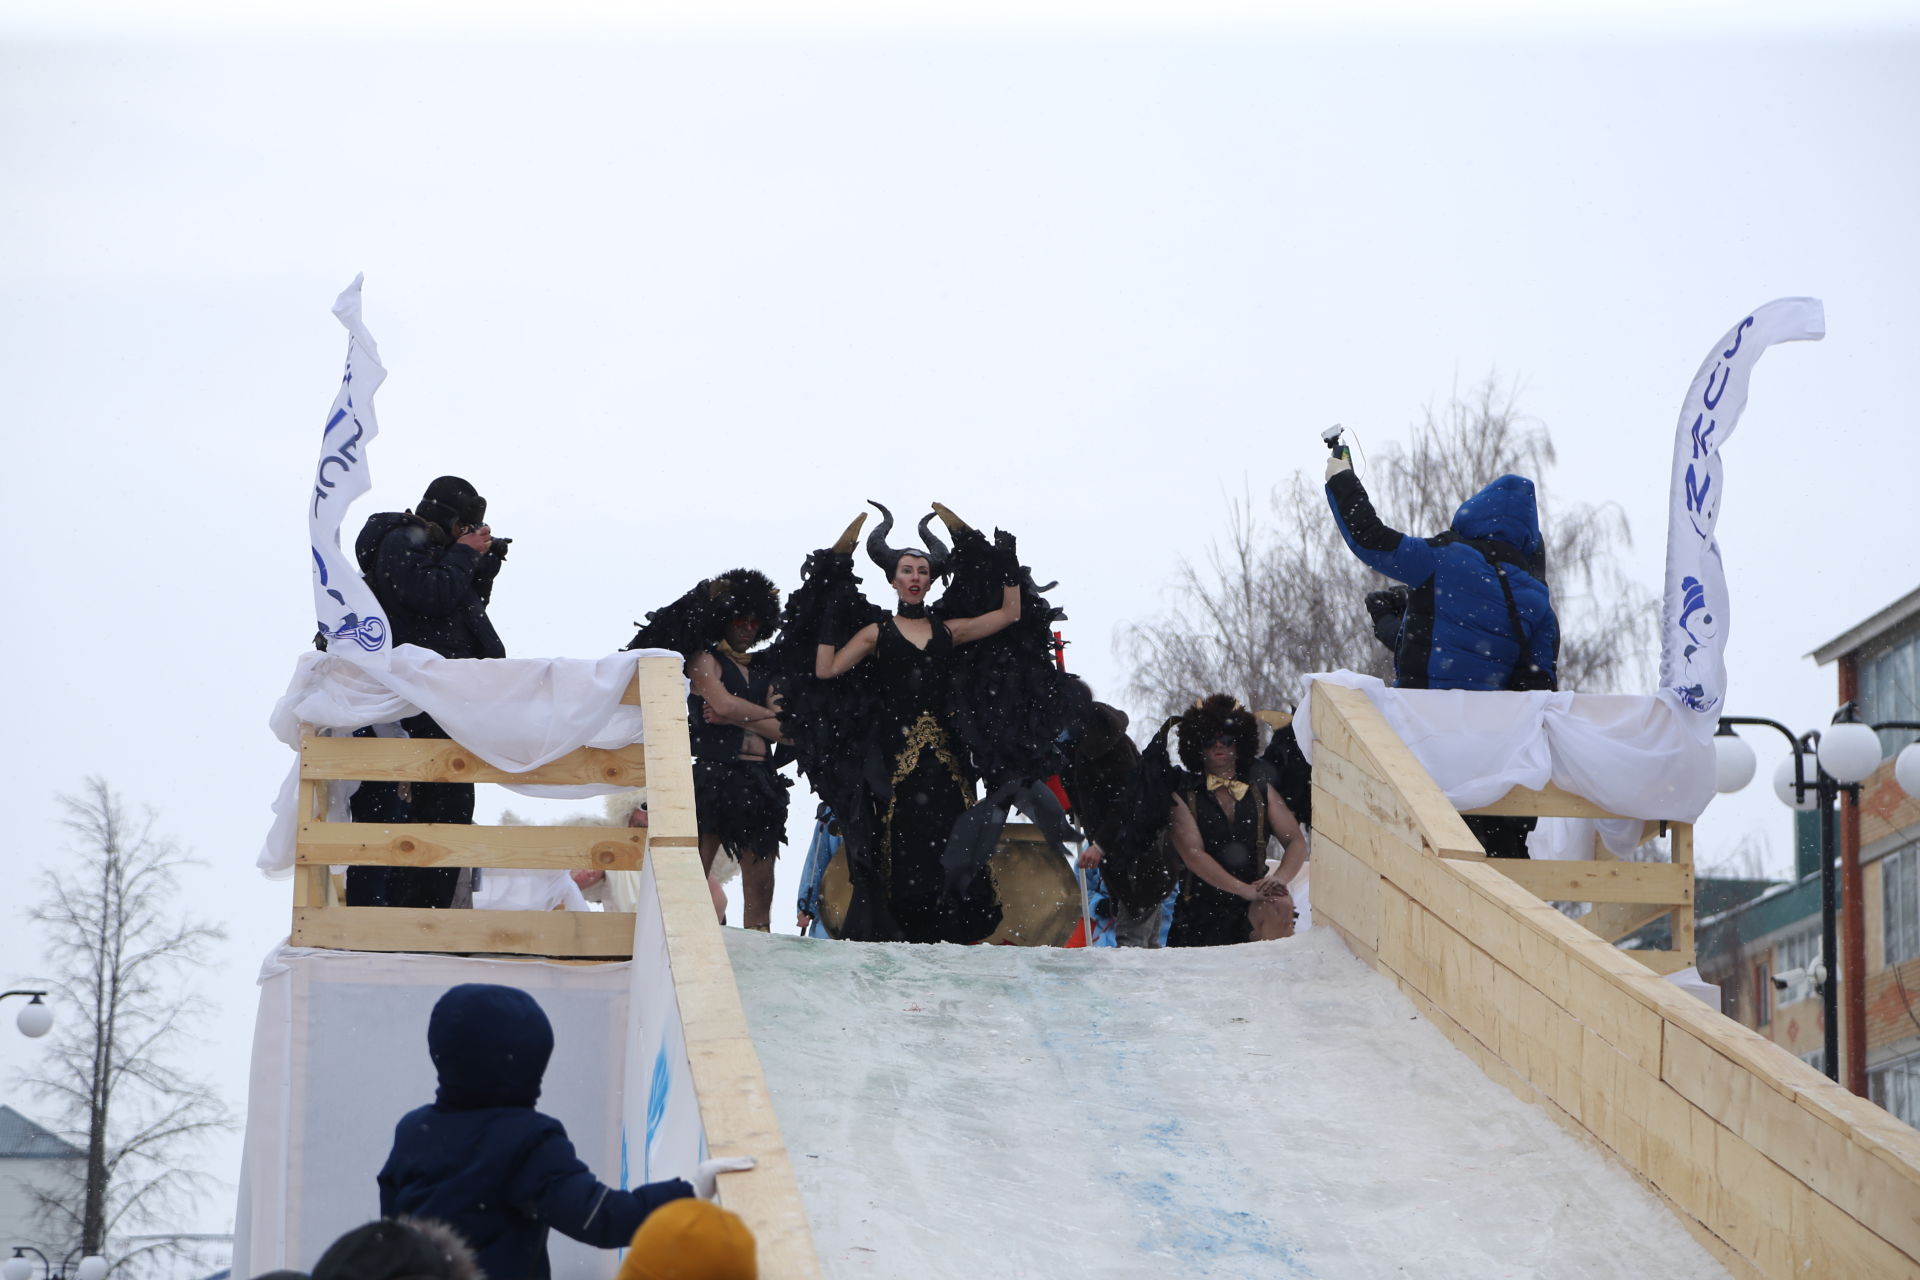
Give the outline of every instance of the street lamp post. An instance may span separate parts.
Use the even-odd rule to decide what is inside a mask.
[[[48,993],[42,990],[22,990],[0,992],[0,1000],[15,996],[30,997],[28,1004],[21,1009],[16,1021],[21,1033],[31,1038],[37,1038],[46,1034],[53,1024],[52,1011],[43,1001]]]
[[[1882,762],[1877,732],[1888,729],[1920,729],[1920,722],[1890,721],[1870,725],[1859,722],[1855,705],[1849,701],[1838,710],[1824,735],[1818,729],[1798,736],[1777,721],[1759,717],[1723,716],[1715,739],[1718,788],[1724,793],[1741,789],[1753,774],[1753,752],[1734,732],[1734,725],[1768,726],[1786,736],[1791,749],[1791,777],[1784,764],[1775,779],[1776,792],[1790,807],[1803,811],[1810,802],[1818,808],[1821,875],[1822,952],[1818,981],[1823,1003],[1823,1065],[1828,1078],[1839,1081],[1839,991],[1845,986],[1851,1018],[1858,1025],[1864,1017],[1864,966],[1862,893],[1857,865],[1847,869],[1849,931],[1848,964],[1839,964],[1836,905],[1839,896],[1838,801],[1843,793],[1857,807],[1860,785]],[[1911,794],[1920,794],[1906,784],[1920,785],[1920,751],[1913,745],[1902,751],[1896,766],[1896,782]],[[1850,1037],[1858,1049],[1863,1043],[1864,1026],[1855,1026],[1860,1035]],[[1864,1063],[1853,1073],[1864,1079]]]
[[[38,1257],[46,1280],[64,1280],[71,1274],[75,1280],[103,1280],[109,1269],[108,1261],[100,1255],[82,1255],[84,1247],[77,1247],[68,1254],[57,1270],[48,1255],[31,1246],[13,1246],[13,1256],[0,1266],[0,1280],[31,1280],[34,1264],[23,1254],[31,1253]],[[79,1260],[75,1267],[76,1256]]]
[[[1835,848],[1838,834],[1832,811],[1840,784],[1818,765],[1819,731],[1797,736],[1782,723],[1763,717],[1723,716],[1715,741],[1721,782],[1729,781],[1730,759],[1742,752],[1751,760],[1751,750],[1732,730],[1736,725],[1771,727],[1787,738],[1792,754],[1792,779],[1787,779],[1783,768],[1775,783],[1781,795],[1794,809],[1804,808],[1810,796],[1818,806],[1820,817],[1821,905],[1822,929],[1822,974],[1817,975],[1823,1010],[1823,1067],[1829,1078],[1838,1081],[1838,992],[1835,980],[1837,939]],[[1807,778],[1810,755],[1813,759],[1813,779]],[[1723,790],[1738,790],[1737,786],[1723,786]]]

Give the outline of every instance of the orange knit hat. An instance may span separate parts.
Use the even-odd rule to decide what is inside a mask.
[[[615,1280],[757,1280],[758,1274],[754,1236],[738,1215],[700,1198],[682,1198],[655,1209],[636,1231]]]

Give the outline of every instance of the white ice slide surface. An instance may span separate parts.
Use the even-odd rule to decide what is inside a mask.
[[[835,943],[727,930],[740,990],[828,1277],[1103,1277],[1547,1278],[1722,1277],[1727,1274],[1623,1168],[1493,1082],[1326,929],[1276,943],[1191,951],[1099,951]]]

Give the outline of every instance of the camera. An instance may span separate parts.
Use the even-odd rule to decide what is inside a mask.
[[[1320,437],[1328,447],[1333,456],[1344,460],[1351,461],[1351,454],[1349,448],[1342,443],[1343,426],[1338,423],[1320,432]]]

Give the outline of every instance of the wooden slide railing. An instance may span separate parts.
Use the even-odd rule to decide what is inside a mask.
[[[634,920],[629,912],[471,911],[345,906],[329,869],[334,865],[576,870],[639,870],[647,850],[697,847],[683,681],[678,661],[670,658],[642,658],[624,701],[642,706],[646,742],[617,750],[581,748],[539,769],[515,774],[499,770],[451,740],[303,736],[291,945],[349,950],[518,955],[574,959],[624,959],[631,955]],[[326,783],[338,780],[416,782],[649,785],[649,829],[327,822]]]
[[[1313,909],[1316,923],[1332,926],[1355,953],[1396,983],[1418,1010],[1493,1078],[1608,1152],[1667,1202],[1679,1221],[1736,1275],[1744,1277],[1920,1277],[1920,1133],[1838,1086],[1758,1034],[1726,1018],[1542,902],[1499,862],[1481,859],[1462,819],[1362,692],[1321,684],[1315,686]]]

